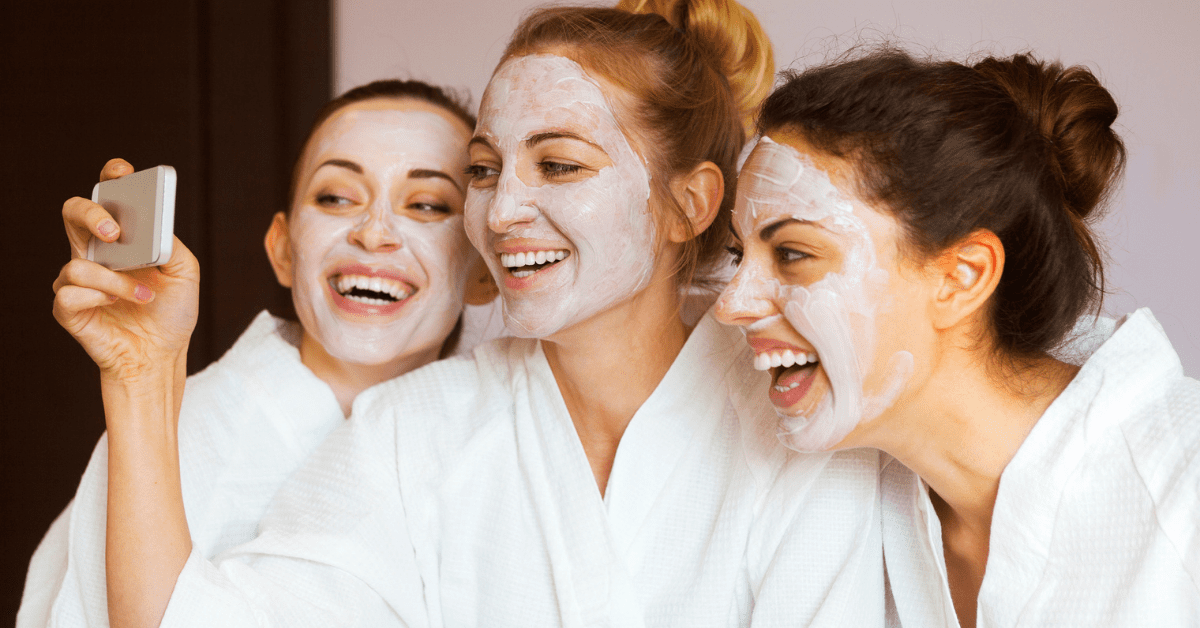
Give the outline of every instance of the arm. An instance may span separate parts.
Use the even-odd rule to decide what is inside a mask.
[[[180,489],[176,425],[186,372],[186,350],[198,311],[198,263],[177,238],[170,261],[159,267],[116,273],[85,259],[88,240],[94,236],[110,242],[120,237],[119,228],[102,206],[78,197],[65,202],[62,214],[73,256],[54,283],[54,314],[59,323],[76,338],[99,367],[109,441],[109,477],[106,555],[110,622],[117,626],[155,626],[159,622],[178,574],[192,549]],[[125,161],[112,160],[102,170],[102,181],[133,172]]]

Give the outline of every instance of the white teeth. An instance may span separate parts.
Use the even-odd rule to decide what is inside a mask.
[[[522,278],[527,277],[532,275],[537,271],[533,270],[521,270],[519,271],[512,271],[513,276],[518,278]]]
[[[372,277],[360,275],[340,275],[332,280],[333,286],[338,293],[347,298],[371,305],[385,305],[393,302],[385,299],[380,299],[347,294],[353,289],[366,290],[387,294],[397,301],[402,300],[411,294],[408,288],[404,283],[394,279],[376,276]]]
[[[782,393],[787,392],[795,388],[799,385],[800,381],[795,381],[790,384],[786,386],[775,385],[773,388],[777,391]]]
[[[790,350],[782,350],[756,354],[753,367],[757,370],[767,370],[777,367],[788,368],[792,366],[803,366],[807,364],[815,363],[818,361],[816,352],[794,352]]]
[[[534,251],[514,253],[501,253],[500,258],[502,265],[507,268],[517,268],[537,264],[559,261],[567,257],[568,253],[566,250],[544,250],[542,251]]]
[[[796,357],[794,353],[790,350],[784,350],[781,357],[781,362],[780,366],[787,368],[793,366],[796,362]]]

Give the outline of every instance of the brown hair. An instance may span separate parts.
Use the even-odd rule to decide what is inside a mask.
[[[295,197],[299,183],[301,161],[309,143],[319,127],[341,109],[350,105],[379,98],[401,99],[406,98],[426,102],[442,108],[455,117],[462,121],[472,130],[476,124],[476,118],[469,111],[466,99],[451,90],[416,80],[386,79],[373,82],[355,87],[328,102],[319,109],[301,147],[301,153],[295,160],[289,185],[286,207],[289,213]]]
[[[1015,359],[1041,356],[1062,342],[1082,313],[1099,308],[1104,286],[1102,257],[1087,224],[1096,218],[1123,171],[1126,150],[1111,126],[1119,112],[1114,99],[1087,68],[1043,62],[1025,53],[1006,58],[987,58],[971,66],[952,62],[918,60],[901,51],[885,48],[854,59],[787,74],[785,83],[764,102],[759,128],[796,130],[818,150],[849,161],[856,167],[860,196],[890,210],[906,229],[906,248],[919,255],[932,256],[982,228],[997,234],[1007,254],[1003,273],[989,304],[993,336],[1001,353]]]
[[[708,160],[716,164],[724,176],[725,194],[717,217],[705,232],[690,235],[682,251],[676,275],[685,284],[704,278],[721,255],[729,236],[730,217],[735,191],[737,158],[745,142],[747,126],[769,88],[773,73],[773,59],[769,41],[752,13],[732,0],[622,0],[616,8],[558,7],[540,9],[525,17],[514,33],[501,59],[559,49],[590,72],[602,77],[631,95],[638,104],[625,113],[632,124],[648,138],[639,143],[650,165],[655,196],[665,200],[670,211],[684,217],[668,186],[675,177]]]

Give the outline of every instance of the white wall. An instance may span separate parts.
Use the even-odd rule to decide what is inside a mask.
[[[1123,109],[1117,123],[1130,151],[1125,187],[1099,228],[1111,259],[1107,271],[1112,294],[1106,301],[1106,311],[1117,314],[1144,306],[1151,306],[1182,357],[1186,373],[1200,378],[1200,169],[1200,3],[1195,0],[1154,0],[1145,3],[1110,0],[837,0],[799,3],[794,0],[744,0],[768,29],[779,68],[818,61],[859,41],[886,36],[956,57],[981,49],[1004,54],[1029,49],[1069,64],[1085,64],[1096,70]],[[375,78],[403,76],[469,89],[475,104],[520,14],[541,3],[517,0],[334,0],[335,90],[340,91]]]

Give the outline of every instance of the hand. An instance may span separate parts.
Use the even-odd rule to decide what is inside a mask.
[[[63,208],[64,225],[71,248],[71,261],[65,265],[53,285],[55,296],[53,311],[55,318],[80,344],[101,369],[102,377],[130,382],[149,372],[175,368],[186,351],[189,339],[196,323],[198,308],[199,267],[195,258],[178,238],[174,239],[171,258],[162,266],[115,272],[86,259],[88,243],[93,236],[110,243],[119,237],[121,229],[102,206],[87,199],[76,197],[65,202]],[[135,172],[130,163],[114,158],[107,163],[101,173],[101,182]]]

